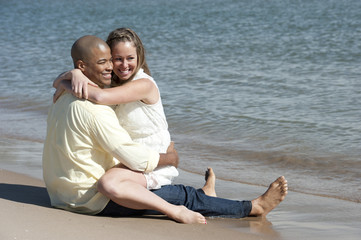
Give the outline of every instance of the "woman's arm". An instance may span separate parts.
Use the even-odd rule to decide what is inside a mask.
[[[74,69],[72,70],[61,74],[54,80],[53,84],[53,87],[58,89],[61,83],[65,80],[71,80],[71,86],[72,94],[77,97],[87,99],[88,97],[88,85],[90,85],[96,87],[98,86],[95,83],[91,81],[82,73],[80,69]]]
[[[71,85],[70,81],[66,80],[62,80],[57,83],[57,87],[55,92],[53,96],[53,102],[54,104],[57,100],[63,93],[65,91],[72,93],[71,86]]]
[[[147,104],[155,104],[159,99],[159,93],[158,89],[154,83],[150,79],[144,78],[145,79],[140,79],[126,83],[123,85],[111,88],[104,89],[89,87],[88,92],[88,98],[89,100],[99,104],[110,105],[133,102],[140,100]]]
[[[62,74],[54,81],[54,87],[58,87],[61,83],[71,79],[71,90],[69,85],[64,83],[63,89],[69,91],[75,96],[79,98],[83,98],[99,104],[108,105],[112,105],[132,102],[140,100],[147,104],[155,104],[159,99],[159,92],[157,87],[151,80],[146,78],[128,82],[123,85],[117,87],[105,89],[101,89],[94,83],[90,80],[78,69],[74,69],[70,71]],[[59,97],[62,94],[58,94]]]
[[[62,80],[66,80],[64,79],[70,80],[71,78],[70,71],[66,72],[64,72],[59,75],[54,81],[53,83],[53,87],[57,89],[59,86]]]

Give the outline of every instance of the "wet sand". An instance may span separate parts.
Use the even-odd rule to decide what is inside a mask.
[[[180,224],[161,216],[152,216],[132,218],[113,218],[82,215],[51,208],[38,164],[28,164],[29,158],[41,158],[41,143],[1,139],[0,144],[0,167],[0,210],[1,214],[0,239],[98,239],[102,238],[111,239],[248,239],[358,239],[361,235],[361,204],[347,201],[304,194],[291,191],[283,202],[264,219],[250,217],[241,219],[207,218],[207,225],[188,225]],[[234,199],[244,199],[251,200],[266,191],[266,186],[254,186],[217,179],[216,188],[218,196]],[[182,183],[196,187],[202,187],[204,180],[203,176],[181,170],[175,183]],[[292,178],[286,175],[290,187],[292,190]],[[279,176],[275,176],[270,182]],[[28,149],[32,149],[30,154]],[[25,159],[22,164],[21,159]],[[218,169],[214,169],[216,174]]]

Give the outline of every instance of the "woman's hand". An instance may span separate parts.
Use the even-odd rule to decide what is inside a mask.
[[[98,85],[93,82],[86,77],[79,69],[74,69],[70,71],[72,76],[71,81],[71,86],[72,94],[77,97],[80,98],[88,99],[88,85],[95,86],[93,87],[98,87]]]

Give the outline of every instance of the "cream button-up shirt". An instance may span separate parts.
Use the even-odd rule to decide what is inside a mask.
[[[127,132],[121,127],[113,109],[108,106],[100,105],[84,100],[80,100],[69,94],[64,94],[49,108],[47,123],[47,133],[43,153],[43,175],[52,206],[71,211],[88,214],[96,214],[103,210],[110,200],[96,190],[96,184],[99,179],[107,170],[120,163],[133,170],[145,172],[150,172],[158,165],[159,153],[132,141]]]

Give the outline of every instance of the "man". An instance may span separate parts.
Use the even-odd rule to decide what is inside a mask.
[[[278,178],[263,195],[253,201],[236,201],[206,196],[204,191],[181,185],[168,185],[152,192],[128,178],[123,181],[118,181],[125,178],[123,171],[118,171],[116,165],[121,164],[129,169],[129,177],[134,171],[143,172],[149,172],[158,166],[167,165],[178,166],[178,157],[176,152],[171,146],[166,154],[160,154],[134,142],[120,125],[114,111],[108,106],[94,104],[86,100],[80,100],[67,93],[62,96],[50,107],[47,123],[47,137],[44,145],[43,162],[44,180],[53,206],[71,211],[88,214],[127,216],[132,215],[162,213],[179,222],[186,223],[206,223],[204,216],[222,216],[243,217],[251,215],[264,216],[281,202],[287,194],[287,181],[282,177]],[[94,36],[84,36],[76,41],[72,48],[72,55],[74,66],[101,88],[109,86],[111,81],[112,63],[110,49],[104,41]]]

